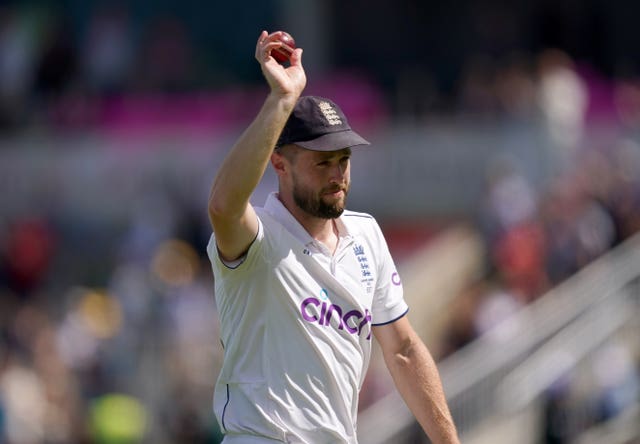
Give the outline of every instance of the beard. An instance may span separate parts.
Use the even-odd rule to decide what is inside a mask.
[[[342,186],[332,186],[321,189],[319,193],[316,193],[310,189],[300,186],[298,182],[294,180],[293,193],[294,201],[298,207],[308,214],[315,217],[323,219],[334,219],[339,217],[344,211],[346,198],[349,190],[349,184]],[[339,190],[344,191],[344,198],[336,201],[332,203],[328,203],[323,200],[324,193]]]

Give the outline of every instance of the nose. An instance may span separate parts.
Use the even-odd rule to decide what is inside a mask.
[[[339,163],[338,163],[331,168],[330,175],[330,182],[333,183],[337,183],[342,184],[344,181],[346,175],[347,169],[347,167]]]

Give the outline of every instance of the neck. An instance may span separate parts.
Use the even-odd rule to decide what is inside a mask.
[[[315,229],[315,234],[306,227],[305,227],[312,237],[317,240],[324,244],[329,250],[333,255],[337,248],[339,240],[339,233],[334,219],[322,219],[322,225],[318,225]]]
[[[283,195],[279,194],[279,198],[283,204],[287,209],[309,234],[313,238],[321,242],[328,247],[331,252],[334,252],[337,246],[339,235],[337,227],[334,219],[318,218],[307,213],[298,207],[293,200],[283,199]]]
[[[338,232],[337,228],[333,219],[317,219],[316,217],[315,221],[311,221],[307,224],[302,224],[305,228],[313,238],[322,242],[326,244],[327,242],[338,238]]]

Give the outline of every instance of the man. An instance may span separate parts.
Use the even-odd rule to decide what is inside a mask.
[[[380,343],[386,363],[400,393],[434,443],[457,443],[456,431],[444,397],[438,372],[428,351],[408,322],[401,284],[379,226],[370,215],[345,211],[345,201],[350,185],[350,148],[369,143],[352,130],[341,110],[328,99],[300,96],[307,82],[301,61],[302,50],[296,48],[286,69],[269,54],[281,45],[278,33],[261,32],[255,54],[271,90],[257,116],[237,142],[220,167],[212,187],[209,203],[209,214],[214,233],[207,248],[215,276],[215,295],[221,321],[221,338],[225,352],[224,363],[214,393],[214,408],[227,443],[356,443],[357,402],[370,357],[372,335]],[[248,201],[270,162],[278,175],[279,191],[270,195],[264,208],[254,208]]]

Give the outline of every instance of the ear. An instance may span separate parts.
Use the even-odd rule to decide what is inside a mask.
[[[288,167],[288,163],[285,157],[281,153],[274,151],[271,155],[270,161],[277,175],[280,177],[284,176],[286,172]]]

